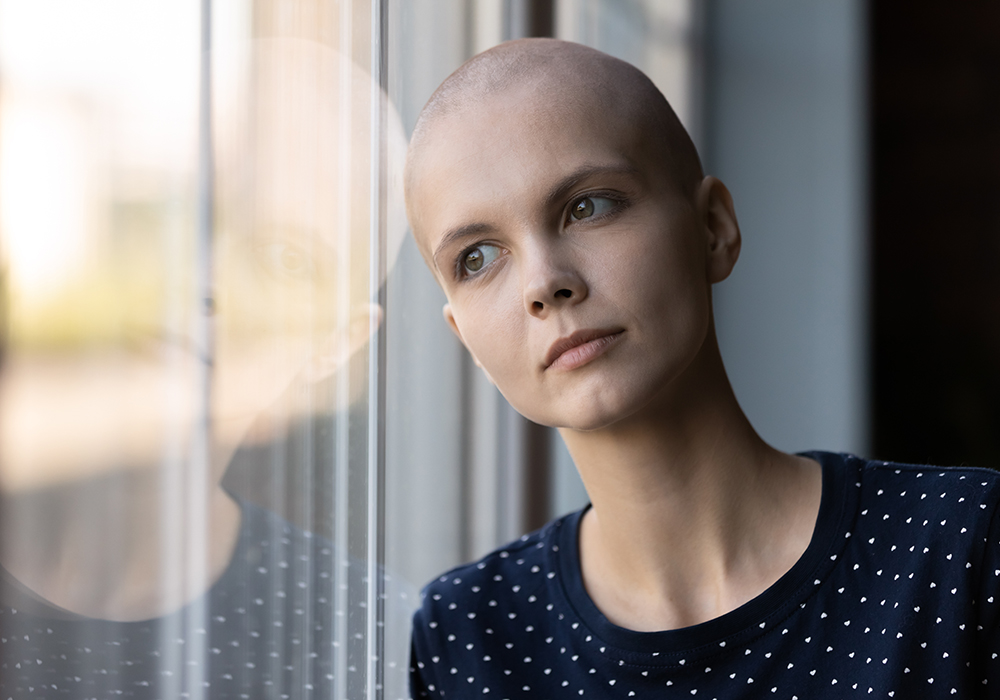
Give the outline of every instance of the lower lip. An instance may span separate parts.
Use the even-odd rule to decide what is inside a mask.
[[[595,339],[574,347],[564,352],[556,358],[548,368],[550,370],[572,370],[582,366],[602,355],[620,338],[623,332],[619,332],[614,334]]]

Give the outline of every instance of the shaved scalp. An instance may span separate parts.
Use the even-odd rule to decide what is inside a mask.
[[[598,106],[634,125],[637,136],[643,140],[643,150],[656,149],[665,168],[684,192],[692,197],[703,177],[700,161],[692,141],[664,96],[646,75],[632,65],[589,47],[555,39],[530,38],[506,42],[473,57],[454,72],[439,86],[419,115],[409,147],[405,178],[408,191],[412,189],[414,173],[421,150],[429,140],[435,125],[448,116],[474,109],[485,98],[495,96],[513,88],[528,88],[556,110]]]

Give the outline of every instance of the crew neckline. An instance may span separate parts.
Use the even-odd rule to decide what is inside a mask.
[[[810,542],[800,558],[781,578],[754,598],[724,615],[693,626],[654,632],[641,632],[621,627],[610,622],[596,606],[585,589],[580,568],[578,536],[581,517],[589,509],[589,505],[565,518],[552,536],[558,540],[558,549],[552,552],[558,572],[559,588],[572,611],[591,632],[606,643],[623,651],[656,656],[655,664],[669,664],[681,658],[689,659],[700,650],[713,654],[729,645],[764,635],[797,608],[818,589],[836,563],[840,550],[845,546],[846,538],[836,536],[838,532],[849,530],[848,523],[853,520],[858,501],[857,488],[849,488],[857,479],[861,460],[848,454],[813,451],[799,453],[820,463],[822,470],[821,503]]]

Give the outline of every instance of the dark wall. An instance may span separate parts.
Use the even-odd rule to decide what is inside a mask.
[[[870,87],[872,170],[873,314],[873,456],[904,461],[1000,467],[1000,3],[983,1],[936,3],[893,0],[870,1]]]

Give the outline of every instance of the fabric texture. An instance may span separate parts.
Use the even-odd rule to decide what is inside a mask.
[[[1000,514],[1000,474],[986,469],[930,467],[866,461],[848,454],[805,453],[823,465],[822,502],[811,542],[800,560],[776,583],[748,603],[720,617],[692,627],[652,633],[630,631],[610,623],[593,604],[583,587],[578,559],[577,528],[583,511],[565,516],[474,563],[454,569],[428,585],[414,620],[410,689],[415,698],[578,698],[680,697],[713,698],[759,697],[810,700],[853,698],[1000,698]]]

